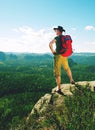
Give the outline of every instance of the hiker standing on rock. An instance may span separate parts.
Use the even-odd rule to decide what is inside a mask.
[[[56,79],[57,84],[57,88],[56,92],[60,93],[61,91],[61,71],[60,73],[61,69],[61,66],[63,66],[65,71],[66,71],[68,76],[70,80],[71,85],[72,84],[75,84],[74,79],[73,81],[72,73],[68,64],[68,57],[65,55],[65,56],[63,55],[67,53],[69,53],[65,51],[65,53],[63,54],[61,53],[60,52],[60,51],[62,47],[62,42],[61,37],[65,37],[65,36],[61,34],[66,31],[62,28],[64,27],[58,26],[57,28],[53,28],[57,36],[49,43],[49,46],[53,55],[54,55],[54,72]],[[55,51],[53,47],[54,43],[56,45],[56,49]]]

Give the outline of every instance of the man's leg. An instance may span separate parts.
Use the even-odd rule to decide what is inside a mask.
[[[72,75],[71,69],[69,67],[66,71],[71,83],[72,83],[73,80],[74,82]]]
[[[57,89],[58,91],[61,87],[60,83],[61,85],[61,78],[62,77],[58,76],[56,77]]]
[[[73,79],[71,70],[68,64],[68,58],[64,57],[63,58],[63,62],[62,62],[64,69],[66,72],[69,78],[71,83],[74,84],[74,80]]]
[[[54,58],[54,72],[56,80],[57,86],[57,90],[60,90],[61,84],[60,86],[61,82],[61,76],[60,75],[61,71],[60,73],[61,66],[60,59],[60,55],[55,55]]]

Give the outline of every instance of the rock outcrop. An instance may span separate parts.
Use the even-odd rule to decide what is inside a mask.
[[[67,110],[66,109],[64,101],[65,103],[65,97],[73,96],[73,92],[76,88],[77,90],[77,85],[79,85],[83,87],[86,87],[88,85],[90,90],[93,91],[95,91],[95,81],[84,81],[80,82],[77,82],[76,85],[67,84],[63,84],[61,85],[61,89],[63,94],[59,94],[54,92],[56,88],[52,89],[52,92],[49,94],[45,94],[45,96],[44,96],[40,99],[39,100],[35,105],[30,114],[27,118],[27,123],[29,124],[31,121],[31,116],[34,115],[35,111],[37,116],[38,114],[38,121],[35,123],[40,122],[44,120],[44,116],[47,116],[47,113],[50,111],[56,111],[55,107],[56,108],[60,111],[62,110],[62,113],[64,116],[64,112],[63,111],[65,111],[65,114]],[[51,126],[47,128],[45,127],[42,128],[44,129],[38,128],[38,130],[56,130]],[[51,112],[51,116],[53,116],[52,114]],[[29,129],[32,130],[32,129],[33,128]],[[34,128],[33,130],[35,130]],[[60,128],[59,130],[61,130]]]
[[[40,99],[39,100],[35,105],[33,109],[32,110],[30,115],[33,114],[35,109],[36,109],[38,113],[40,113],[46,110],[47,106],[51,103],[55,104],[56,105],[60,105],[63,101],[63,97],[67,95],[68,96],[73,95],[71,91],[73,91],[75,89],[75,85],[67,84],[62,84],[61,87],[62,93],[63,91],[63,95],[62,97],[62,95],[59,94],[54,92],[56,89],[57,88],[52,89],[52,90],[51,94],[45,94],[45,96],[44,96]],[[92,92],[93,90],[94,92],[95,86],[95,81],[83,81],[81,82],[82,81],[78,82],[75,84],[81,85],[83,87],[84,86],[85,87],[88,83],[89,85],[89,86]],[[55,97],[53,101],[53,96],[57,97],[56,98]]]

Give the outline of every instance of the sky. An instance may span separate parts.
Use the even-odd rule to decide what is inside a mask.
[[[40,53],[45,53],[50,52],[49,46],[49,42],[55,37],[55,32],[54,34],[53,27],[59,26],[57,25],[63,26],[66,31],[66,34],[72,35],[71,36],[73,40],[73,44],[72,42],[74,52],[95,52],[95,14],[94,16],[95,10],[95,0],[0,0],[0,51],[9,52],[19,52]]]

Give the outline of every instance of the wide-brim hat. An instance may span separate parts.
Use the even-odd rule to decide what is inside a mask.
[[[59,26],[52,29],[56,30],[60,30],[58,31],[63,32],[64,31],[65,33],[65,28],[64,30],[62,26]]]

